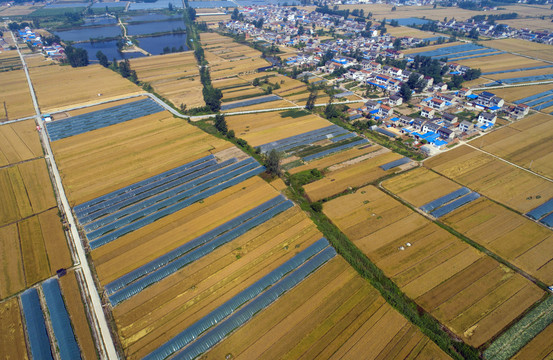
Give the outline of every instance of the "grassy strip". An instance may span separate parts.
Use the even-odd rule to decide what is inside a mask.
[[[254,93],[256,94],[251,94],[239,96],[231,98],[223,98],[222,101],[223,103],[228,102],[243,100],[252,98],[259,97],[264,95],[266,94],[260,93]]]
[[[307,148],[296,153],[295,154],[295,155],[303,158],[304,157],[324,151],[338,147],[357,141],[361,139],[360,137],[354,137],[341,141],[336,142],[326,146],[321,146],[317,145],[311,146]],[[346,149],[344,150],[348,150],[350,149]],[[328,154],[331,155],[333,154]]]
[[[417,161],[423,160],[425,157],[420,153],[405,145],[399,141],[395,141],[388,138],[384,135],[379,134],[373,131],[365,131],[364,134],[368,138],[379,144],[392,150],[402,155],[410,158]]]
[[[222,87],[217,87],[218,89],[223,90],[233,89],[238,88],[250,86],[249,82],[244,84],[240,84],[230,85]]]
[[[310,217],[336,250],[362,277],[366,279],[378,290],[388,303],[396,309],[411,322],[419,327],[421,331],[451,356],[455,359],[479,359],[478,350],[458,340],[455,340],[447,334],[441,324],[421,308],[417,304],[402,293],[395,283],[385,276],[383,272],[362,253],[323,213],[315,210],[309,203],[301,194],[301,188],[292,183],[287,192],[288,197],[294,200]]]

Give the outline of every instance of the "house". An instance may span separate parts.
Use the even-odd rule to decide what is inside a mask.
[[[376,110],[380,108],[381,104],[375,101],[370,100],[365,103],[365,107],[366,107],[368,111]]]
[[[392,109],[388,106],[384,105],[381,105],[379,109],[379,116],[383,117],[387,117],[393,114],[393,113]]]
[[[456,115],[445,112],[443,114],[442,112],[441,118],[448,126],[453,125],[457,123],[458,122],[458,118]]]
[[[436,98],[441,100],[447,102],[453,103],[454,99],[454,97],[450,95],[444,94],[438,92],[435,96]]]
[[[424,133],[431,132],[436,133],[439,129],[441,126],[437,124],[430,121],[428,121],[422,126],[422,130]]]
[[[474,124],[468,121],[464,120],[459,124],[459,130],[460,128],[461,132],[467,132],[474,129]]]
[[[512,116],[518,119],[522,118],[523,117],[528,114],[529,110],[529,106],[525,104],[517,104],[519,105],[509,107],[509,111],[511,115]]]
[[[420,130],[421,132],[424,125],[427,121],[423,119],[419,118],[417,118],[413,121],[412,126],[415,130]]]
[[[472,90],[467,88],[463,88],[459,90],[457,94],[460,97],[464,97],[468,96],[472,94]]]
[[[447,90],[447,84],[446,84],[442,82],[435,84],[434,86],[434,90],[437,91],[443,91]]]
[[[435,112],[435,110],[429,107],[423,107],[423,108],[421,111],[421,116],[427,118],[431,118],[434,116]]]
[[[480,113],[477,119],[478,124],[482,126],[489,127],[493,126],[495,124],[497,117],[495,114],[486,112],[481,112],[483,113]]]
[[[497,109],[502,107],[504,105],[504,101],[503,99],[498,97],[494,94],[489,92],[482,92],[482,93],[478,95],[477,99],[473,102],[476,104],[486,108],[493,108]]]
[[[428,102],[428,106],[431,108],[438,110],[442,110],[446,105],[445,101],[437,98],[433,98],[429,101]]]
[[[445,127],[440,127],[437,132],[440,137],[441,138],[445,140],[450,140],[454,138],[455,137],[455,133],[452,130]]]
[[[403,102],[403,98],[400,96],[396,95],[392,95],[388,100],[388,104],[391,106],[398,106],[402,104]]]
[[[403,115],[399,117],[399,123],[403,126],[408,126],[412,124],[414,120],[410,117]]]

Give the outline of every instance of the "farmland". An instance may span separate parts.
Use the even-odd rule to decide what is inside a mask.
[[[553,197],[553,187],[550,182],[479,151],[464,145],[432,158],[424,162],[425,167],[429,168],[500,203],[504,204],[516,210],[524,213],[540,205],[547,199]]]
[[[553,324],[551,324],[547,327],[518,352],[512,359],[517,360],[529,359],[544,360],[549,358],[553,352],[553,343],[550,341],[553,336]]]
[[[198,68],[196,60],[192,52],[186,52],[155,56],[132,59],[131,66],[137,73],[139,80],[150,84],[153,88],[155,92],[161,95],[170,101],[177,107],[184,103],[189,108],[203,106],[205,105],[202,95],[202,85],[200,81]]]
[[[511,102],[536,94],[541,93],[548,90],[553,89],[553,84],[544,84],[542,85],[537,85],[516,87],[512,88],[494,89],[493,93],[509,102]]]
[[[503,39],[497,40],[484,41],[480,44],[502,50],[511,52],[543,60],[553,61],[553,52],[551,51],[553,48],[551,45],[541,44],[534,42],[527,41],[520,39]]]
[[[547,284],[553,283],[552,272],[550,268],[553,257],[553,233],[532,221],[483,197],[454,211],[439,220],[513,264],[534,277]],[[424,168],[420,168],[398,176],[384,182],[383,186],[418,208],[431,201],[460,188],[458,184]],[[520,238],[524,238],[525,242],[520,242]]]
[[[29,116],[34,115],[34,109],[32,104],[28,86],[25,77],[24,71],[22,69],[18,70],[15,70],[0,72],[0,83],[2,83],[2,87],[0,89],[0,121],[12,120]],[[6,107],[4,109],[4,101]]]
[[[57,66],[37,67],[29,69],[30,74],[40,107],[43,112],[48,112],[52,113],[71,106],[76,106],[90,104],[96,102],[109,100],[121,96],[141,93],[143,92],[139,87],[112,71],[99,65],[91,65],[86,67],[76,68],[64,66]]]
[[[165,111],[155,114],[56,141],[52,145],[70,201],[75,204],[86,201],[161,172],[171,169],[185,162],[194,160],[210,153],[222,150],[231,146],[231,144],[210,136]],[[91,178],[101,178],[104,180],[91,183]],[[174,148],[182,149],[175,153]]]
[[[469,344],[478,347],[497,334],[521,313],[544,295],[543,291],[526,279],[474,249],[440,227],[414,212],[373,186],[367,186],[354,193],[337,198],[324,204],[323,211],[354,243],[363,252],[412,299]]]
[[[528,58],[507,53],[497,55],[479,58],[469,59],[458,61],[463,65],[475,68],[479,68],[483,73],[495,71],[500,71],[530,67],[546,65],[548,64],[541,61]],[[519,89],[508,89],[515,91]],[[506,73],[514,76],[512,73]]]
[[[0,303],[0,322],[1,326],[0,331],[0,356],[4,359],[28,359],[27,350],[25,342],[25,338],[19,305],[17,298],[13,298],[4,302]]]
[[[341,258],[337,257],[325,265],[312,275],[259,314],[252,320],[235,332],[205,355],[205,359],[221,359],[229,354],[236,359],[267,358],[327,358],[332,356],[348,358],[383,359],[401,359],[407,357],[415,359],[443,359],[448,358],[439,348],[387,304],[378,293],[365,281]]]
[[[0,166],[4,166],[43,156],[43,151],[40,143],[38,134],[33,120],[27,120],[9,124],[7,124],[0,126]]]

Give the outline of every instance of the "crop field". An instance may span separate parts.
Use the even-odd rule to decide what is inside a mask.
[[[520,19],[502,20],[502,23],[514,28],[520,29],[525,28],[534,31],[542,31],[546,30],[549,31],[553,31],[553,23],[547,18],[543,19],[537,18],[530,19]]]
[[[337,167],[337,165],[347,162],[347,161],[356,159],[360,160],[359,158],[366,155],[379,150],[381,147],[376,145],[374,146],[365,147],[361,148],[355,147],[351,149],[333,154],[329,156],[319,159],[311,161],[303,165],[290,169],[288,173],[294,174],[303,171],[315,168],[322,171],[330,167]]]
[[[439,36],[442,34],[423,31],[405,26],[401,26],[395,27],[391,26],[387,26],[387,31],[391,36],[400,37],[412,37],[424,39]]]
[[[496,89],[490,90],[495,94],[503,99],[508,102],[512,102],[516,100],[522,99],[545,91],[553,89],[553,84],[545,84],[541,85],[535,85],[527,86],[513,87],[500,89]]]
[[[535,58],[544,60],[553,61],[553,46],[549,45],[532,42],[520,39],[501,39],[499,40],[482,41],[481,44],[487,46],[506,51],[517,53],[523,55],[530,56]]]
[[[4,166],[44,156],[35,124],[33,120],[26,120],[10,124],[0,125],[0,166]]]
[[[60,286],[64,297],[66,307],[73,325],[73,330],[76,338],[81,350],[81,353],[84,359],[97,359],[97,353],[85,309],[75,271],[69,271],[67,274],[59,279]]]
[[[165,111],[56,141],[52,145],[68,197],[72,204],[79,204],[149,177],[153,174],[161,173],[182,164],[230,147],[230,143],[211,136]],[[102,181],[90,181],[101,177]]]
[[[0,88],[0,122],[8,120],[12,120],[30,116],[34,114],[34,108],[31,99],[29,89],[24,72],[22,69],[20,70],[16,70],[0,72],[0,82],[2,85]]]
[[[542,226],[508,209],[485,198],[481,198],[453,211],[439,220],[450,226],[460,233],[464,235],[505,259],[541,281],[548,284],[553,283],[553,272],[551,268],[553,256],[553,233]],[[456,183],[424,168],[419,168],[384,181],[383,186],[414,206],[419,207],[460,188]],[[525,239],[522,243],[521,238]]]
[[[203,87],[200,81],[198,67],[196,60],[192,51],[131,59],[131,68],[136,71],[140,81],[147,82],[154,88],[155,92],[161,95],[170,101],[177,107],[184,103],[189,108],[203,106],[205,105],[202,94]]]
[[[270,112],[262,114],[250,114],[230,116],[226,118],[229,130],[234,130],[237,137],[244,139],[252,146],[257,146],[271,142],[325,127],[330,126],[331,123],[321,117],[299,110],[289,110],[278,112]],[[264,103],[266,104],[275,104],[276,102]]]
[[[460,42],[453,42],[451,43],[447,43],[435,45],[433,45],[417,48],[402,50],[402,53],[408,55],[410,54],[423,52],[432,51],[439,49],[446,48],[459,45],[464,45],[464,43]]]
[[[105,109],[111,108],[111,107],[130,103],[146,99],[148,99],[148,96],[138,96],[126,99],[107,102],[102,104],[84,107],[79,108],[53,114],[51,114],[54,120],[58,120],[63,119],[69,117],[76,116],[93,112]]]
[[[17,298],[13,298],[0,303],[0,357],[4,359],[28,359],[25,337],[20,310]]]
[[[142,89],[131,82],[123,78],[118,74],[99,65],[90,65],[85,67],[75,68],[64,66],[53,66],[30,68],[29,70],[33,85],[37,94],[37,98],[42,111],[52,113],[62,110],[66,107],[90,104],[96,102],[105,101],[126,95],[143,93]]]
[[[552,74],[553,72],[553,68],[543,68],[541,69],[537,69],[522,71],[514,73],[506,73],[487,75],[485,76],[488,78],[496,80],[506,79],[516,77],[525,77],[536,76],[546,74]],[[553,52],[553,47],[552,50]]]
[[[475,68],[479,68],[484,73],[494,71],[499,71],[546,65],[549,65],[544,62],[508,53],[493,56],[456,61],[457,62],[463,65]],[[518,72],[516,73],[506,73],[517,77]],[[513,88],[512,90],[517,90],[517,88]],[[484,45],[488,46],[486,42]]]
[[[543,360],[550,359],[553,352],[553,342],[551,342],[551,338],[553,338],[553,324],[550,324],[541,332],[535,337],[514,356],[511,358],[514,360],[521,360],[528,359]]]
[[[525,213],[543,203],[545,199],[553,198],[553,187],[551,182],[508,164],[505,162],[467,146],[461,146],[423,162],[425,166],[500,203],[504,204],[520,212]]]
[[[326,172],[324,178],[304,186],[305,191],[310,201],[314,202],[340,193],[347,190],[350,187],[355,188],[365,185],[397,170],[393,169],[386,171],[380,168],[380,165],[402,158],[402,156],[383,148],[372,153],[368,159],[359,162],[355,162],[348,166],[332,171]]]
[[[366,255],[412,299],[470,345],[478,347],[492,338],[544,295],[543,291],[528,280],[475,249],[432,222],[411,210],[383,192],[372,186],[359,189],[354,193],[334,199],[324,204],[323,211]]]
[[[553,147],[553,116],[542,114],[535,114],[524,119],[493,132],[477,140],[472,141],[470,144],[518,165],[553,179],[553,154],[551,150]]]
[[[0,53],[0,72],[15,70],[23,68],[18,54],[17,51],[14,51],[9,50],[1,52]]]
[[[16,16],[27,15],[31,13],[40,8],[40,6],[20,5],[15,5],[17,6],[13,6],[2,8],[0,10],[0,16],[5,17],[12,16]]]
[[[230,355],[234,359],[244,359],[261,358],[269,359],[284,358],[288,359],[301,358],[327,358],[331,357],[375,359],[449,359],[438,347],[383,300],[379,293],[364,280],[340,257],[336,257],[260,313],[215,347],[205,355],[205,359],[220,359]]]

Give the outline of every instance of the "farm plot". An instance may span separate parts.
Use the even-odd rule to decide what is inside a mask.
[[[528,98],[534,95],[536,95],[553,89],[553,84],[542,84],[544,85],[539,85],[523,86],[511,88],[498,89],[494,89],[493,93],[500,97],[504,98],[508,102],[514,102],[518,103],[519,100]],[[516,72],[512,74],[517,74]]]
[[[273,112],[264,113],[261,117],[259,114],[250,114],[231,116],[226,118],[229,130],[234,130],[237,137],[244,139],[252,146],[258,146],[300,134],[330,126],[332,124],[326,120],[301,110],[287,110],[289,111]]]
[[[0,82],[2,85],[0,88],[0,122],[10,120],[27,117],[32,115],[35,113],[24,71],[22,70],[14,70],[10,71],[0,72]]]
[[[203,87],[200,81],[197,63],[192,51],[186,52],[132,59],[131,64],[132,69],[136,71],[139,80],[150,84],[154,89],[158,93],[170,101],[178,107],[182,104],[188,105],[188,108],[204,106],[205,102],[203,101],[202,92]]]
[[[506,51],[516,53],[527,56],[542,60],[553,61],[553,47],[550,45],[542,44],[534,42],[527,41],[520,39],[499,39],[501,40],[482,41],[481,44],[487,46]]]
[[[364,146],[360,148],[357,147],[328,156],[321,159],[315,160],[308,163],[293,168],[288,171],[293,174],[303,171],[315,168],[322,171],[330,167],[351,161],[356,160],[360,160],[361,157],[377,151],[382,148],[379,146]]]
[[[541,114],[536,114],[498,130],[470,143],[475,146],[516,164],[553,179],[553,152],[550,151],[553,147],[553,116]]]
[[[406,55],[412,55],[414,58],[415,54],[417,54],[423,52],[429,52],[434,51],[445,48],[449,48],[455,46],[464,45],[464,43],[460,42],[452,42],[454,43],[450,43],[435,45],[426,46],[421,48],[416,48],[404,50],[401,51]]]
[[[518,211],[525,213],[543,203],[545,199],[553,198],[553,184],[550,182],[477,150],[466,146],[461,146],[424,162],[425,167],[429,168],[469,188],[498,202],[506,205]]]
[[[231,147],[230,143],[211,136],[166,112],[158,113],[57,141],[51,144],[59,166],[66,191],[72,204],[79,204],[149,177],[210,154]],[[97,182],[93,179],[103,179]]]
[[[44,156],[39,137],[33,120],[26,120],[24,121],[2,125],[0,127],[0,166],[4,166]]]
[[[268,358],[328,358],[332,356],[347,358],[384,359],[424,358],[443,359],[448,358],[437,346],[387,304],[379,294],[350,267],[342,258],[336,257],[280,298],[211,350],[205,355],[205,359],[220,359],[230,354],[234,359]]]
[[[92,65],[84,67],[76,68],[57,66],[38,67],[29,69],[30,74],[39,104],[43,112],[53,113],[62,110],[67,107],[90,104],[96,102],[105,101],[126,95],[138,94],[144,92],[139,87],[114,72],[99,65]]]
[[[305,191],[310,201],[315,202],[343,192],[350,188],[356,188],[365,185],[397,170],[398,169],[383,170],[380,166],[395,160],[402,158],[402,156],[383,148],[368,155],[373,155],[362,161],[354,162],[348,166],[340,167],[337,169],[326,173],[324,178],[304,186]]]
[[[541,68],[541,65],[539,69],[530,69],[516,72],[512,73],[503,73],[486,75],[486,77],[495,80],[501,80],[515,77],[531,77],[540,75],[549,74],[553,73],[553,67]]]
[[[485,198],[481,198],[462,207],[441,218],[440,221],[450,226],[459,232],[510,262],[545,283],[553,283],[551,259],[553,259],[553,233],[543,227],[512,211]],[[465,188],[461,188],[458,184],[424,168],[419,168],[388,180],[383,183],[384,187],[413,205],[423,209],[430,201],[450,193],[465,189],[465,194],[470,191]]]
[[[27,349],[25,341],[25,337],[19,305],[17,298],[13,298],[4,302],[0,303],[0,322],[1,326],[0,331],[0,357],[4,359],[28,359]]]
[[[493,337],[529,307],[543,296],[544,292],[528,280],[506,268],[472,247],[374,187],[359,188],[356,193],[339,197],[324,204],[323,211],[367,256],[411,298],[470,345],[478,347]]]
[[[412,28],[405,26],[400,26],[396,27],[391,26],[387,27],[387,31],[391,36],[400,37],[411,37],[424,39],[429,38],[434,38],[436,35],[432,33]]]

